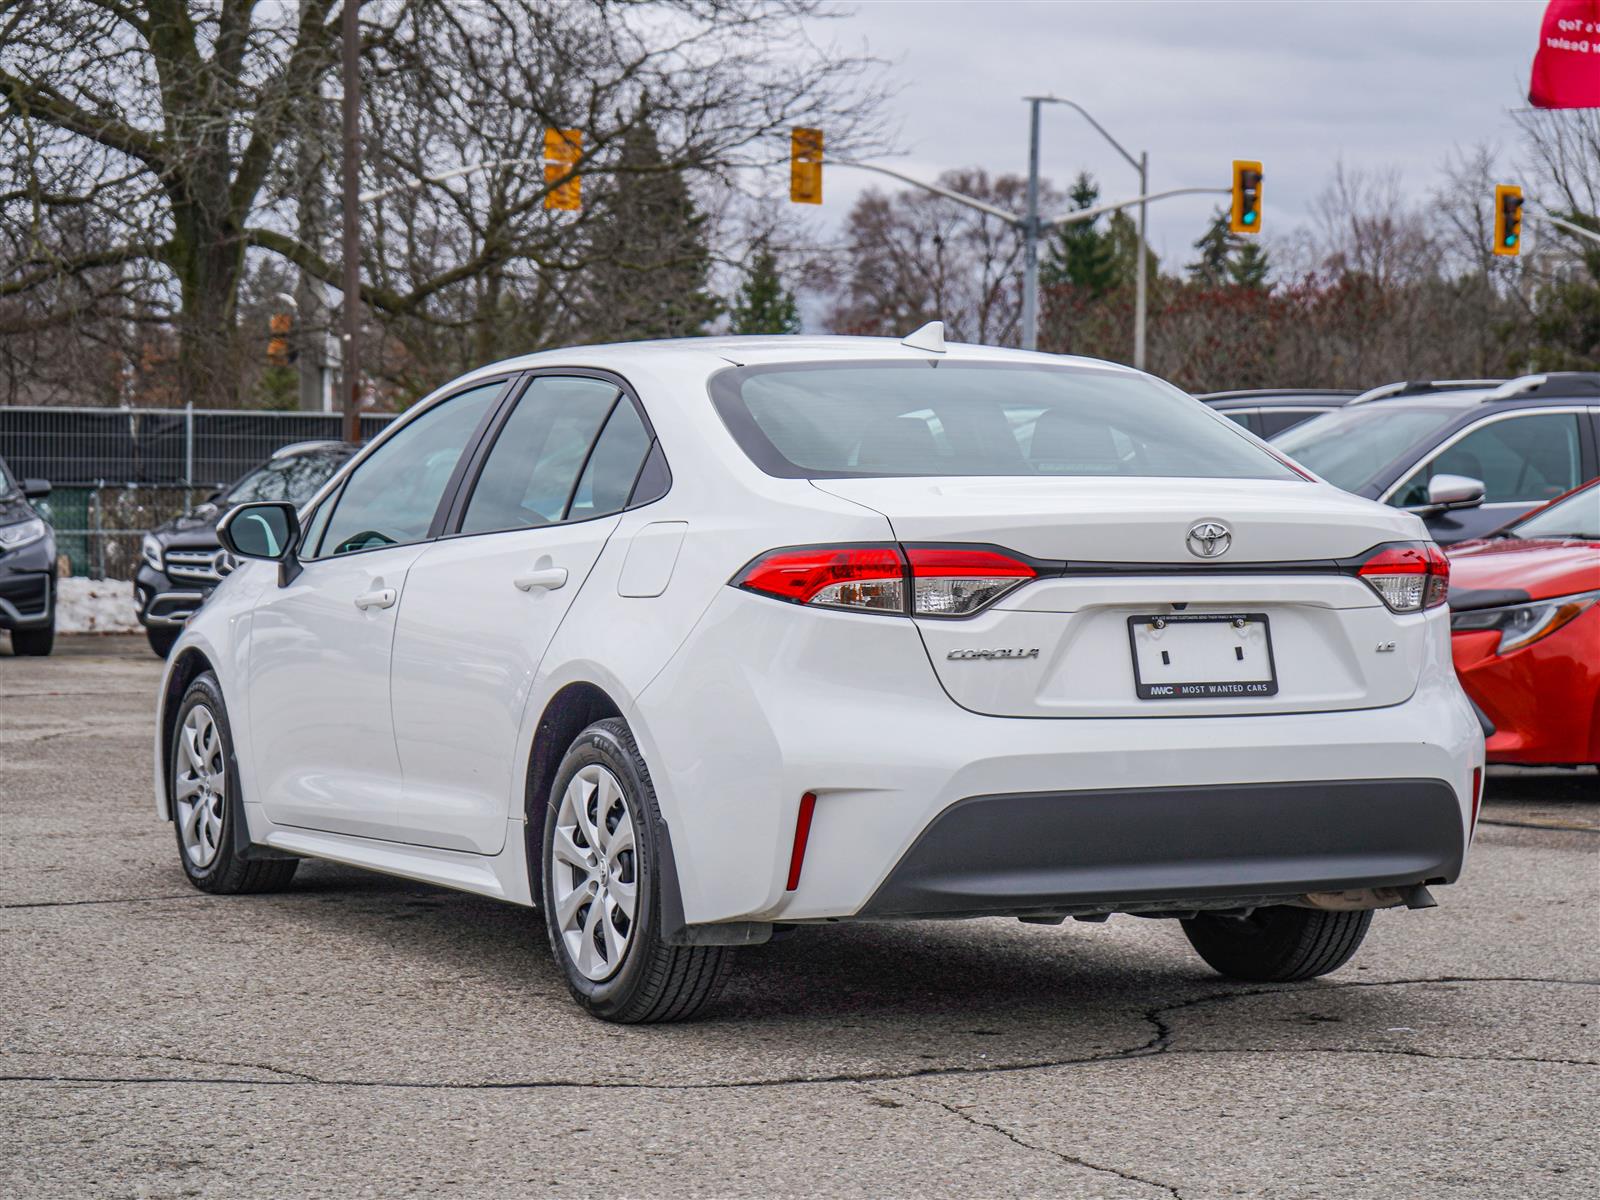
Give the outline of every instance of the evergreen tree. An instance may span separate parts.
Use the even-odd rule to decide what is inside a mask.
[[[1229,214],[1219,208],[1205,233],[1193,245],[1201,256],[1187,267],[1192,280],[1204,286],[1216,288],[1232,285],[1257,290],[1266,290],[1270,266],[1266,253],[1256,241],[1232,232],[1229,228]]]
[[[1112,237],[1099,228],[1097,219],[1068,225],[1062,228],[1051,241],[1048,255],[1041,269],[1042,282],[1048,287],[1070,286],[1096,298],[1102,296],[1119,282],[1117,248]],[[1074,211],[1093,207],[1099,198],[1099,189],[1087,172],[1080,172],[1069,195]]]
[[[776,256],[763,244],[758,246],[751,264],[730,308],[731,332],[738,334],[794,334],[800,331],[800,320],[795,295],[785,288],[779,271]]]
[[[667,163],[653,126],[640,118],[622,138],[617,161],[618,171],[596,187],[596,211],[589,225],[590,269],[585,273],[582,304],[586,337],[597,342],[700,335],[722,307],[706,289],[710,266],[704,215],[699,212],[681,170]]]

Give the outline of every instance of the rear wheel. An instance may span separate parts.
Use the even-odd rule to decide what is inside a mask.
[[[1339,912],[1278,906],[1258,910],[1244,918],[1203,914],[1181,922],[1188,938],[1203,960],[1223,975],[1238,979],[1262,982],[1286,982],[1306,980],[1330,973],[1347,963],[1362,943],[1371,922],[1372,911]]]
[[[245,859],[235,844],[233,822],[243,819],[237,772],[224,702],[214,674],[205,671],[190,684],[178,712],[168,759],[168,792],[181,864],[189,881],[199,890],[219,894],[277,891],[289,885],[299,864],[297,859]]]
[[[146,626],[147,639],[152,650],[158,657],[165,659],[170,653],[179,635],[177,628]]]
[[[716,996],[732,967],[731,947],[669,947],[661,936],[659,816],[648,772],[626,722],[609,718],[585,728],[565,755],[546,805],[543,841],[542,905],[552,950],[576,1001],[595,1017],[619,1023],[666,1022],[691,1018]]]
[[[52,653],[55,636],[55,622],[53,616],[51,622],[43,628],[23,630],[13,630],[11,634],[13,653],[19,656],[47,656]]]

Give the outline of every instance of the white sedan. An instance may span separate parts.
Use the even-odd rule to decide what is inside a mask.
[[[1483,758],[1482,731],[1450,667],[1447,564],[1415,515],[1347,495],[1291,464],[1225,418],[1153,377],[1103,362],[950,344],[932,326],[903,341],[815,337],[701,339],[550,351],[481,368],[418,403],[302,507],[265,502],[235,508],[218,532],[240,564],[183,630],[159,692],[156,797],[190,881],[211,893],[285,888],[302,857],[327,859],[538,907],[573,996],[596,1017],[627,1022],[683,1019],[715,996],[736,950],[795,923],[1000,915],[1043,924],[1123,913],[1180,919],[1199,955],[1225,975],[1258,980],[1306,980],[1347,962],[1379,907],[1432,905],[1428,887],[1457,879],[1474,829]]]

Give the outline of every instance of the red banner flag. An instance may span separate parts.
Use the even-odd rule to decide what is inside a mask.
[[[1539,45],[1533,64],[1529,98],[1534,106],[1548,109],[1600,107],[1600,0],[1550,0],[1543,20]]]

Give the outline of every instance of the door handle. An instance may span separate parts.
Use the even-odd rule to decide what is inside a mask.
[[[525,572],[514,577],[513,584],[519,590],[529,592],[537,588],[553,590],[561,588],[567,582],[568,574],[566,568],[550,567]]]
[[[397,591],[393,588],[386,587],[372,590],[359,595],[355,598],[354,603],[358,609],[366,610],[374,608],[386,609],[392,607],[397,601]]]

